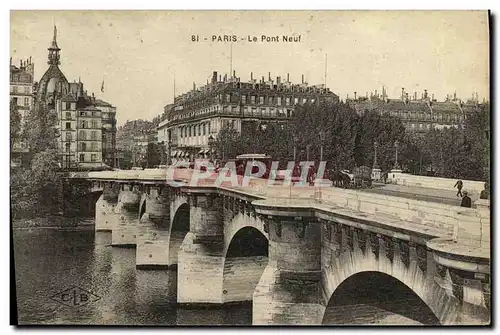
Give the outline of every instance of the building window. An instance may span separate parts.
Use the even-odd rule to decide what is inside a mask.
[[[24,104],[25,106],[29,106],[29,98],[25,97],[24,100]]]
[[[96,129],[99,128],[98,123],[98,121],[94,120],[96,121],[92,121],[92,128]]]
[[[79,134],[80,141],[81,140],[86,140],[86,135],[85,131],[81,130]]]
[[[66,152],[70,152],[70,143],[67,143],[66,142],[65,147]]]
[[[80,116],[85,116],[85,112],[81,111],[80,114]]]
[[[71,141],[72,139],[72,133],[70,132],[66,132],[66,139],[67,141]]]
[[[277,97],[277,105],[279,105],[279,107],[282,103],[282,97]]]
[[[307,98],[303,98],[302,103],[302,104],[306,104],[307,102]]]
[[[253,95],[251,95],[250,98],[251,103],[254,104],[255,104],[255,96]]]
[[[209,129],[211,129],[211,125],[212,124],[208,123],[208,132],[209,134],[211,130]]]
[[[242,94],[241,99],[242,104],[246,104],[246,95],[243,95]]]
[[[80,162],[85,162],[85,155],[83,154],[78,155],[80,156],[79,159]]]
[[[206,135],[206,123],[204,123],[203,126],[203,135]]]
[[[85,129],[86,127],[87,129],[87,121],[82,121],[81,124],[81,128]]]
[[[235,120],[231,120],[231,126],[234,130],[235,128]]]
[[[80,149],[82,150],[79,150],[84,152],[87,151],[86,143],[84,142],[83,141],[80,145]]]
[[[299,99],[298,98],[294,98],[294,105],[298,104]]]
[[[95,154],[91,154],[91,162],[96,162],[97,160],[97,155]]]
[[[259,99],[259,104],[262,104],[260,105],[264,104],[264,96],[260,96]]]
[[[96,142],[92,142],[91,144],[91,148],[93,152],[97,151],[97,144]]]
[[[28,86],[24,87],[24,92],[25,94],[29,94],[30,92],[30,88],[31,87]]]
[[[231,94],[226,94],[226,102],[231,102]]]
[[[71,129],[71,122],[66,122],[66,128],[64,129]]]
[[[91,140],[97,140],[97,133],[96,131],[92,131],[91,134]]]
[[[71,103],[70,102],[66,102],[65,104],[65,108],[66,110],[70,110],[71,108]]]
[[[189,135],[187,136],[191,137],[192,135],[192,128],[193,127],[189,126]]]
[[[274,98],[275,97],[272,96],[268,97],[268,104],[273,104]]]
[[[66,119],[71,119],[71,112],[66,112]]]
[[[311,103],[314,103],[315,101],[314,97],[312,100],[311,98]]]
[[[290,97],[286,97],[286,104],[287,106],[290,105]]]
[[[13,93],[17,93],[18,91],[18,87],[17,86],[13,86]]]

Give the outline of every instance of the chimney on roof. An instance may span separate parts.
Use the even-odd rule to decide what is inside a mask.
[[[212,82],[212,83],[216,83],[217,81],[217,71],[213,71]]]
[[[375,90],[375,96],[378,97],[377,90]]]
[[[477,91],[476,94],[476,102],[479,102],[478,95]]]
[[[454,98],[452,99],[456,100],[456,90],[454,93]]]
[[[268,74],[269,81],[271,81],[271,76],[269,71]]]
[[[432,96],[432,101],[434,101],[434,94],[430,95]]]
[[[304,75],[302,73],[302,85],[304,82]]]
[[[347,101],[349,99],[349,95],[347,93],[346,98]]]
[[[354,92],[354,100],[356,100],[357,96],[357,92]]]
[[[424,98],[427,99],[428,97],[427,89],[424,89]]]
[[[253,80],[253,72],[251,72],[251,77],[250,78],[252,82]]]
[[[234,69],[233,72],[233,78],[236,78],[235,71]]]
[[[279,85],[279,76],[277,76],[276,79],[276,85]]]
[[[287,73],[287,82],[290,82],[289,77],[289,73]]]
[[[402,89],[401,94],[401,99],[404,100],[405,95],[404,88],[403,86],[402,88],[401,91]]]
[[[32,62],[32,57],[30,55],[29,60],[30,65]]]
[[[263,84],[265,82],[265,78],[263,75],[261,80]]]
[[[196,85],[194,81],[193,83],[193,91],[197,90],[196,89]]]

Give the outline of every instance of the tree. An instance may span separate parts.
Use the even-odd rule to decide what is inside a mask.
[[[243,143],[238,132],[228,124],[222,127],[216,139],[215,138],[214,146],[218,156],[222,159],[227,161],[227,159],[236,157],[239,154],[243,152],[243,148],[248,147],[248,143],[243,144]]]
[[[10,150],[12,151],[14,144],[15,143],[16,143],[20,140],[21,134],[21,115],[18,110],[17,105],[13,99],[11,99],[10,104]]]
[[[24,137],[26,140],[31,153],[36,154],[43,151],[57,148],[57,144],[56,140],[59,135],[59,133],[56,127],[57,121],[57,115],[53,112],[49,110],[45,104],[38,102],[28,114],[26,120],[27,127],[24,127]]]

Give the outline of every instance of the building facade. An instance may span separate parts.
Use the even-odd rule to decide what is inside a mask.
[[[49,67],[40,80],[39,85],[35,84],[36,91],[35,95],[37,100],[44,103],[49,109],[57,115],[57,127],[59,131],[58,144],[60,159],[60,164],[63,169],[103,169],[115,166],[116,156],[116,108],[107,102],[96,98],[94,94],[88,95],[81,81],[69,83],[65,76],[59,67],[60,63],[60,49],[57,44],[57,30],[54,26],[54,35],[52,43],[48,49],[48,61]]]
[[[259,122],[263,124],[270,122],[288,122],[294,115],[294,110],[297,105],[318,103],[322,101],[338,101],[338,96],[322,85],[309,86],[302,76],[302,83],[298,84],[291,83],[288,75],[286,81],[282,81],[281,77],[277,77],[275,81],[271,79],[270,72],[267,81],[263,76],[259,82],[251,75],[250,82],[241,82],[234,72],[231,78],[218,76],[217,72],[213,72],[212,81],[198,90],[194,84],[192,90],[173,99],[175,103],[165,106],[164,117],[158,127],[158,138],[163,140],[167,147],[167,151],[171,160],[180,159],[184,160],[200,157],[208,157],[211,150],[209,139],[215,139],[220,130],[225,126],[229,125],[239,132],[244,131],[246,122]]]
[[[439,129],[453,127],[457,128],[462,125],[467,115],[479,102],[477,96],[465,102],[457,98],[455,93],[453,97],[449,94],[444,101],[438,101],[434,99],[434,95],[430,96],[426,89],[419,98],[416,91],[410,98],[409,94],[402,89],[401,97],[397,99],[389,99],[383,86],[381,95],[376,92],[365,96],[358,97],[354,91],[354,99],[347,98],[347,102],[361,115],[367,111],[375,111],[379,113],[393,116],[401,119],[407,131],[417,133],[424,133],[432,129]]]
[[[20,60],[20,66],[18,67],[12,65],[12,58],[10,62],[10,99],[14,104],[21,117],[21,132],[24,127],[27,115],[33,106],[34,65],[30,58],[25,60]],[[11,167],[18,167],[22,166],[29,151],[26,143],[22,141],[16,141],[13,145],[11,156]]]

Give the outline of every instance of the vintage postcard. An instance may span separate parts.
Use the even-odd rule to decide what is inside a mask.
[[[230,325],[336,325],[444,325],[491,325],[490,205],[490,12],[482,11],[31,11],[10,12],[10,186],[13,264],[11,324],[22,325]]]

